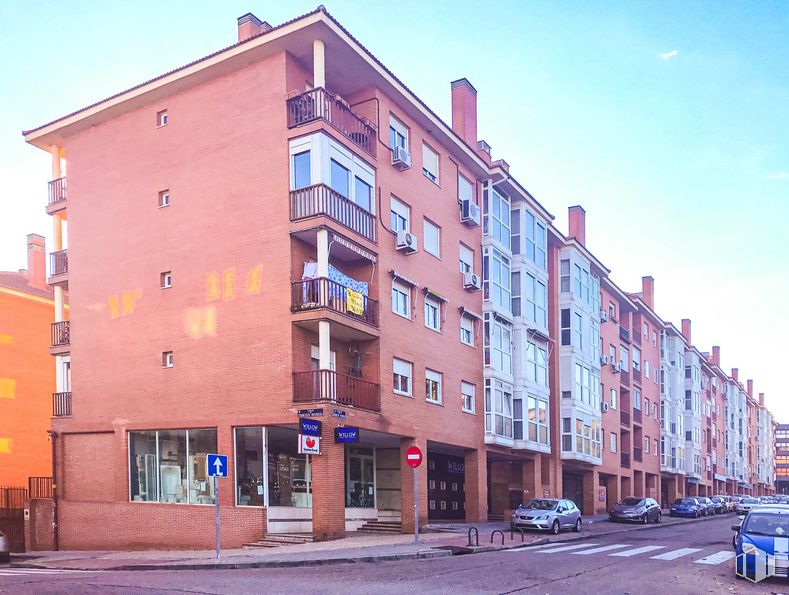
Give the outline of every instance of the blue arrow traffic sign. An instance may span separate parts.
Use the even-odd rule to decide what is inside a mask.
[[[228,477],[228,458],[226,455],[212,454],[208,454],[207,457],[208,477]]]

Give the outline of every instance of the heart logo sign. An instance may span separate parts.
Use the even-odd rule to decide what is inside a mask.
[[[309,448],[314,448],[314,447],[316,443],[314,439],[312,438],[307,438],[305,441],[306,446]]]

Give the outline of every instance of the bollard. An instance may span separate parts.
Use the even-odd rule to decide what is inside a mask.
[[[502,547],[504,544],[504,539],[505,539],[503,531],[499,530],[494,530],[491,534],[490,542],[492,545],[494,538],[495,534],[497,533],[501,535],[501,543]]]
[[[468,531],[468,542],[467,546],[470,547],[475,546],[472,542],[472,531],[473,531],[475,535],[476,547],[479,547],[479,532],[476,527],[471,526]]]

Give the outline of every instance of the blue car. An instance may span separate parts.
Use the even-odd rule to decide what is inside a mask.
[[[740,525],[731,526],[735,532],[734,543],[736,551],[736,575],[758,581],[770,575],[789,579],[789,505],[762,505],[751,510]],[[766,554],[774,557],[774,570],[767,560]]]
[[[670,517],[683,517],[698,518],[704,514],[704,510],[701,504],[694,498],[681,498],[676,500],[670,509]]]

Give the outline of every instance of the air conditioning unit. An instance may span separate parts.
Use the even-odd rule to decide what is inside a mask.
[[[418,249],[418,242],[416,236],[403,230],[398,230],[397,234],[396,249],[407,254],[415,253]]]
[[[621,372],[621,369],[619,364],[617,363],[612,363],[611,365],[613,373],[617,373]]]
[[[600,357],[600,364],[603,365],[607,365],[609,362],[609,357],[604,355]]]
[[[480,225],[480,207],[470,200],[466,199],[466,200],[461,201],[461,220],[467,227],[476,227]]]
[[[601,409],[603,413],[607,412],[609,410],[609,406],[607,403],[603,402],[601,404]]]
[[[465,272],[463,275],[463,281],[464,289],[471,291],[481,290],[481,278],[477,274],[470,272]]]
[[[604,310],[600,310],[600,318],[601,322],[606,322],[608,319],[608,313]]]
[[[411,155],[404,147],[396,146],[392,151],[392,164],[396,167],[401,171],[407,169],[411,167]]]

